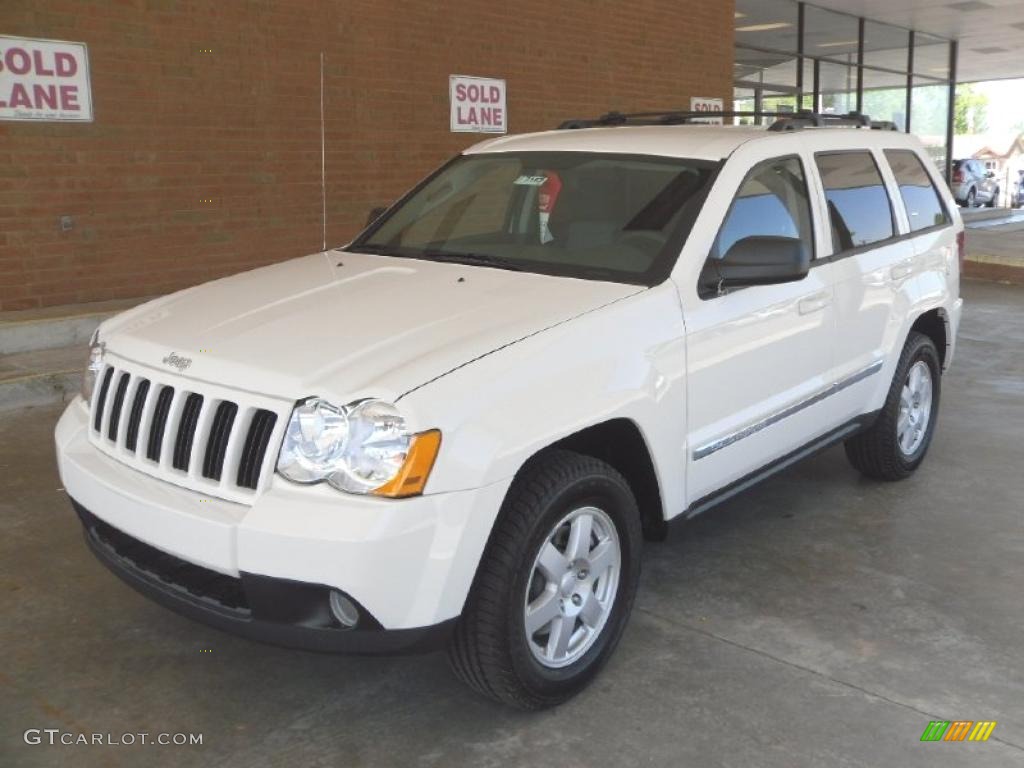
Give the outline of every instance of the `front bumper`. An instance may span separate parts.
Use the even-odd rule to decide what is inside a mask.
[[[451,619],[432,626],[412,629],[386,630],[359,605],[360,620],[354,628],[343,627],[332,615],[329,608],[330,587],[244,573],[236,578],[194,565],[143,543],[112,527],[72,500],[83,526],[87,544],[101,562],[130,586],[156,602],[185,616],[229,632],[264,642],[316,651],[368,654],[415,653],[439,649],[447,642],[456,619]]]
[[[99,558],[136,588],[169,607],[225,629],[278,643],[330,650],[364,652],[414,649],[432,642],[417,635],[443,634],[444,626],[459,616],[509,480],[478,489],[395,500],[346,495],[324,486],[297,486],[277,477],[247,505],[210,497],[147,475],[108,456],[90,443],[88,413],[77,398],[67,408],[56,428],[58,464],[65,490],[82,512],[90,545]],[[250,616],[217,605],[153,574],[103,543],[103,534],[149,548],[212,580],[226,578],[248,602]],[[354,631],[328,622],[326,594],[334,588],[356,602],[362,618]],[[392,639],[361,637],[365,628],[368,636],[410,631]]]

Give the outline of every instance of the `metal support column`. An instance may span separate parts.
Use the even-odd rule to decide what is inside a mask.
[[[912,100],[913,86],[914,58],[915,36],[915,32],[911,30],[908,37],[908,50],[906,96],[905,119],[905,131],[910,134],[911,131]]]
[[[952,158],[955,129],[956,87],[957,78],[958,42],[954,40],[950,42],[949,63],[948,108],[947,116],[945,172],[947,183],[952,183]]]
[[[858,19],[858,38],[857,61],[857,75],[856,112],[862,114],[863,110],[864,50],[865,24],[865,19],[862,17]]]

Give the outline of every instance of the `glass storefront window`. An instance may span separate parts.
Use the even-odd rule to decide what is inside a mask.
[[[821,61],[819,66],[820,92],[818,105],[818,111],[830,114],[842,114],[856,110],[857,79],[856,66],[826,61]]]
[[[949,87],[947,83],[940,83],[915,77],[911,101],[911,131],[924,143],[929,155],[944,174],[948,148],[946,142],[949,99]]]
[[[803,73],[802,84],[802,96],[800,105],[800,109],[809,110],[814,110],[814,91],[815,87],[814,76],[814,60],[809,58],[804,58],[802,62]]]
[[[734,78],[738,86],[771,86],[785,88],[796,88],[797,60],[795,56],[782,53],[777,53],[736,47],[735,52]]]
[[[901,131],[906,131],[906,96],[907,76],[903,74],[865,68],[864,73],[862,112],[877,120],[894,122]]]
[[[803,3],[802,41],[799,5],[795,0],[735,0],[735,110],[787,112],[806,108],[829,114],[842,114],[857,110],[920,136],[937,164],[945,169],[951,42],[946,39]],[[909,116],[907,107],[911,59],[913,83]],[[736,122],[763,122],[743,117]]]
[[[906,73],[908,66],[909,44],[909,30],[870,21],[865,21],[864,36],[864,65]]]

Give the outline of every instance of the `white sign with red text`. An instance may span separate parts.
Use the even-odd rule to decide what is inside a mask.
[[[0,120],[53,121],[92,122],[93,116],[87,46],[81,43],[0,36]]]
[[[696,112],[721,113],[724,108],[724,104],[723,99],[719,98],[695,97],[691,97],[691,101],[690,110]],[[722,125],[724,120],[720,117],[710,117],[706,119],[702,118],[694,118],[691,122]]]
[[[501,79],[451,75],[450,80],[450,127],[452,132],[507,133],[506,81]]]

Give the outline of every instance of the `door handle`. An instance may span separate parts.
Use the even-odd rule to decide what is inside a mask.
[[[800,300],[798,303],[798,310],[801,315],[809,314],[823,309],[829,305],[831,301],[831,296],[829,292],[823,291]]]
[[[913,270],[913,263],[910,259],[906,261],[901,262],[893,266],[890,271],[891,280],[900,280],[910,275]]]

